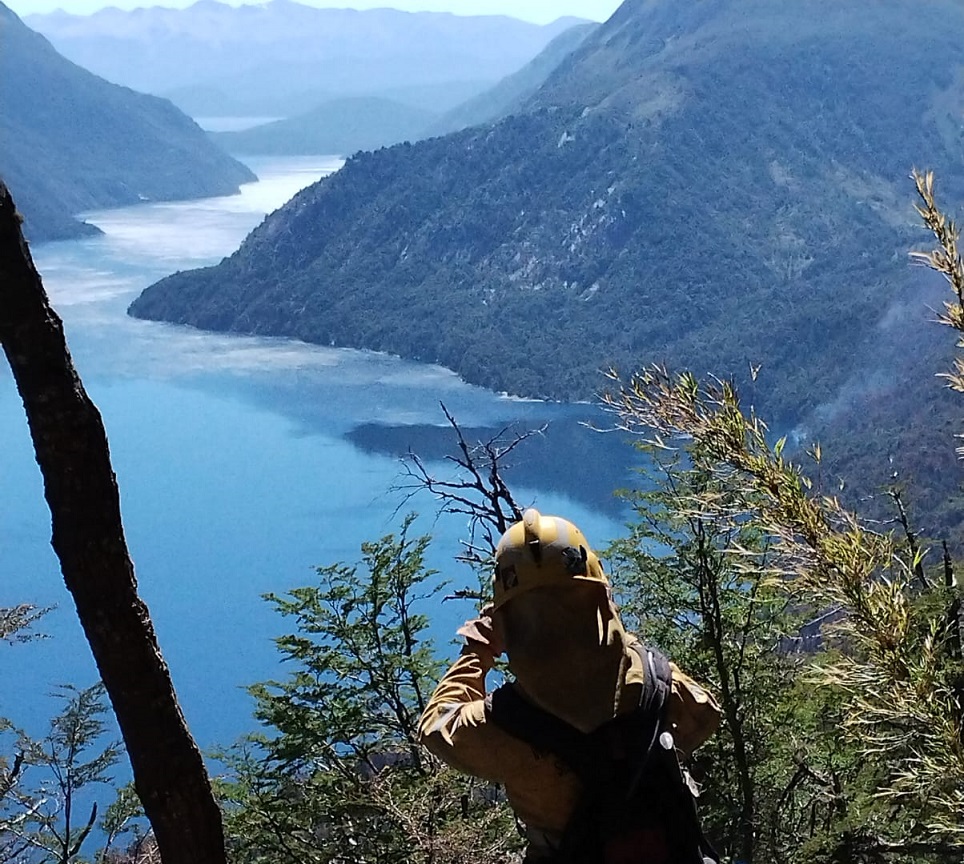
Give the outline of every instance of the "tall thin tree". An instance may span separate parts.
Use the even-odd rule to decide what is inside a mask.
[[[138,595],[134,570],[124,537],[117,486],[102,419],[85,390],[69,355],[61,320],[52,309],[22,234],[19,215],[5,185],[0,182],[0,338],[25,408],[52,518],[52,543],[120,727],[133,770],[136,789],[153,828],[164,864],[223,864],[225,856],[221,818],[200,753],[184,721],[167,667],[158,647],[148,609]]]

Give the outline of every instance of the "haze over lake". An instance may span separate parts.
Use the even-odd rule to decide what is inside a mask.
[[[105,420],[120,488],[126,529],[142,595],[147,601],[190,726],[204,748],[229,742],[253,725],[243,685],[284,673],[270,640],[282,626],[260,595],[310,583],[314,565],[359,559],[359,543],[396,530],[405,511],[419,510],[418,530],[435,534],[430,563],[458,585],[473,578],[451,561],[465,532],[464,520],[435,517],[435,504],[425,497],[406,504],[400,491],[400,455],[413,448],[437,466],[450,441],[438,401],[443,401],[465,428],[487,434],[514,422],[522,429],[550,423],[548,433],[518,457],[514,478],[520,501],[574,519],[598,546],[619,532],[619,510],[608,493],[628,477],[629,450],[616,437],[593,434],[579,425],[593,409],[514,400],[466,385],[450,372],[382,355],[269,339],[219,335],[127,318],[125,308],[145,286],[172,272],[215,263],[233,251],[251,228],[299,189],[341,165],[337,158],[246,160],[261,179],[233,197],[135,207],[87,214],[104,236],[35,247],[32,251],[48,292],[65,325],[75,364]],[[49,518],[19,398],[6,365],[0,372],[0,484],[0,542],[3,548],[0,606],[25,602],[58,607],[41,622],[50,639],[4,650],[0,672],[1,714],[37,732],[55,708],[48,695],[59,682],[88,686],[97,675],[49,544]],[[447,603],[432,612],[437,639],[444,645],[460,620],[474,611],[469,604]]]

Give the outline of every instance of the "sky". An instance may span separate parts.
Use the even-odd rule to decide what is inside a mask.
[[[620,4],[621,0],[296,0],[306,5],[321,7],[352,8],[360,9],[389,7],[409,11],[447,11],[461,15],[500,14],[540,23],[546,23],[559,17],[570,15],[600,21],[609,17]],[[20,16],[53,11],[59,8],[74,14],[89,14],[107,5],[127,9],[148,6],[187,7],[196,0],[88,0],[5,0],[6,5]],[[241,5],[242,0],[220,0],[231,5]]]

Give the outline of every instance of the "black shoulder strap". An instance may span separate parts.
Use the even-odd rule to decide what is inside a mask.
[[[664,724],[669,698],[672,692],[672,669],[669,661],[661,652],[637,642],[632,647],[640,658],[644,669],[644,681],[638,709],[632,716],[637,730],[638,749],[634,755],[634,771],[628,794],[632,794],[636,789],[647,766],[651,753],[656,745]]]
[[[658,651],[637,643],[633,646],[643,662],[647,678],[639,707],[644,715],[659,717],[645,754],[639,763],[630,788],[631,795],[643,779],[644,769],[651,765],[650,771],[667,777],[666,795],[678,798],[678,806],[674,808],[678,821],[678,848],[686,855],[685,859],[702,864],[719,864],[720,857],[704,834],[696,805],[696,799],[678,757],[674,742],[670,739],[665,747],[659,740],[672,690],[672,670],[669,660]],[[657,764],[651,766],[653,759]]]
[[[640,708],[643,712],[659,717],[662,721],[672,688],[672,669],[669,660],[659,651],[637,642],[632,647],[641,659],[644,668],[645,676],[640,702]]]
[[[588,823],[594,819],[599,807],[615,801],[613,795],[625,802],[636,793],[640,785],[669,781],[669,787],[659,790],[663,799],[677,801],[669,807],[675,812],[680,861],[716,864],[720,859],[703,834],[693,798],[685,781],[672,742],[667,750],[658,743],[672,690],[672,670],[668,659],[659,651],[637,643],[633,647],[644,664],[644,679],[638,710],[615,718],[589,735],[527,701],[511,683],[502,686],[486,696],[486,717],[506,732],[537,750],[557,756],[579,777],[584,787],[584,796],[570,820],[559,861],[585,862],[599,860],[598,849],[578,845],[586,840]],[[618,766],[612,751],[615,740],[623,751],[624,765]],[[629,767],[629,776],[619,771]],[[622,782],[612,783],[618,776]]]

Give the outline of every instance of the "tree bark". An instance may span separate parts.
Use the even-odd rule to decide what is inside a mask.
[[[0,181],[0,338],[24,405],[52,519],[52,544],[119,724],[131,763],[136,789],[153,829],[164,864],[222,864],[226,861],[221,817],[199,749],[185,724],[166,665],[160,653],[147,608],[137,594],[135,574],[124,537],[118,491],[102,420],[73,367],[59,316],[52,310],[21,232],[20,221],[7,187]]]

